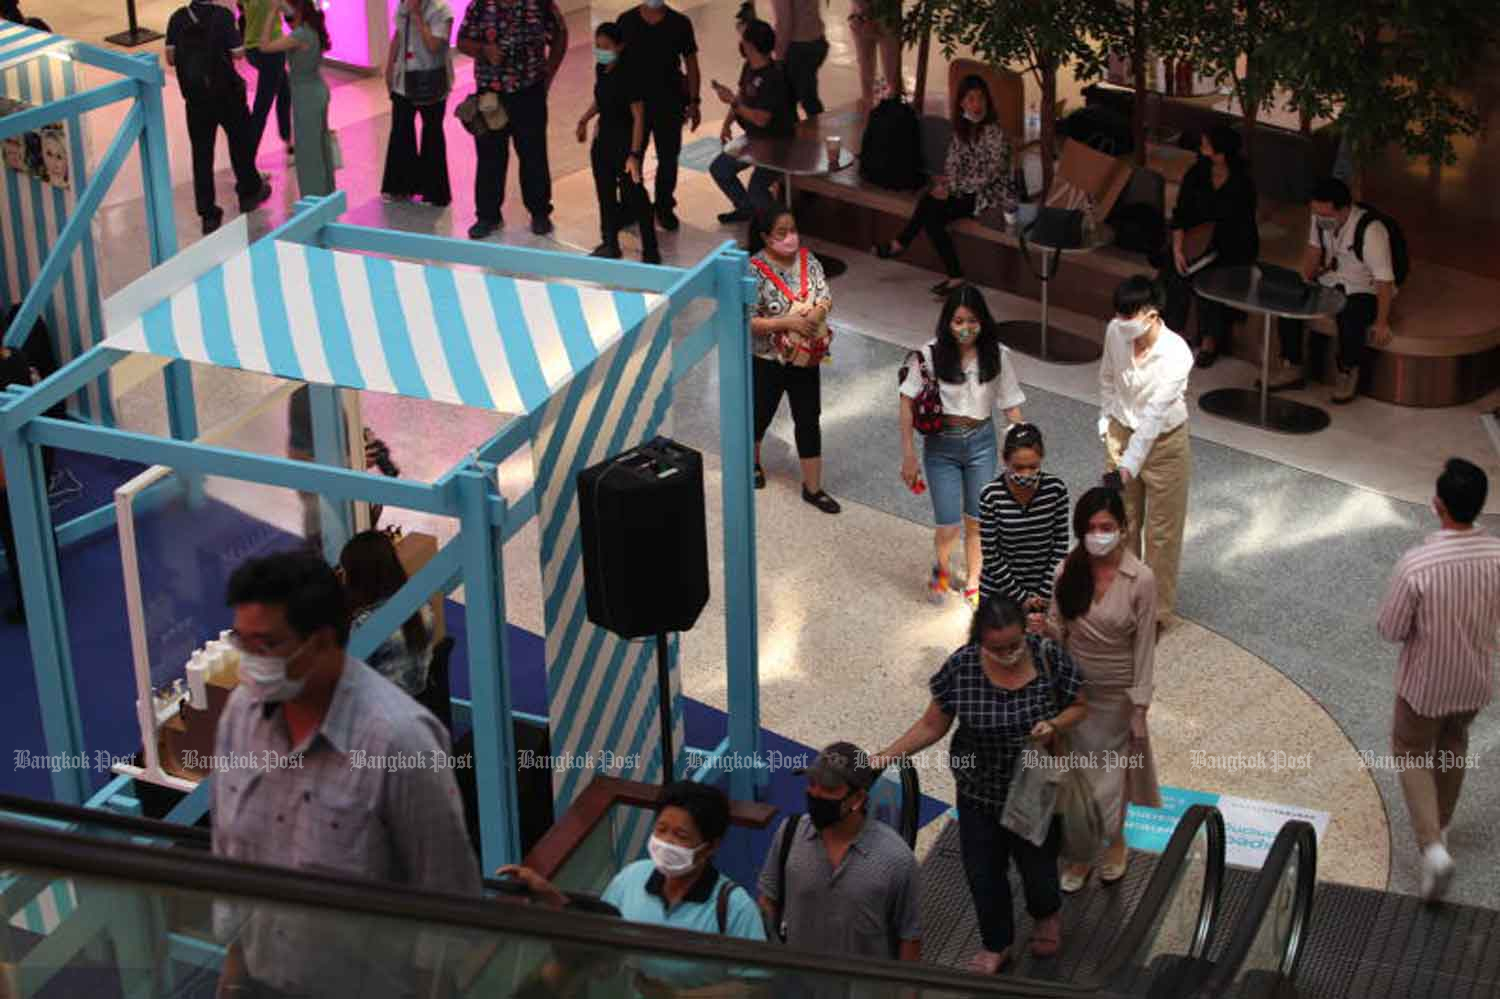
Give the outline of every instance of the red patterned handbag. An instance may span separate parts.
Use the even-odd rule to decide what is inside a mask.
[[[898,371],[898,386],[905,383],[909,371],[911,358],[915,357],[922,380],[922,386],[913,400],[913,426],[920,434],[929,435],[940,432],[943,427],[943,414],[940,387],[929,371],[925,357],[920,351],[911,351],[907,358],[907,363]]]

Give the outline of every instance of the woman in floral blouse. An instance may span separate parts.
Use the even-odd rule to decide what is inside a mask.
[[[1011,179],[1013,167],[1011,145],[998,124],[988,89],[980,76],[970,75],[960,83],[953,119],[953,138],[948,149],[944,173],[933,178],[930,188],[922,197],[911,220],[894,241],[874,248],[880,258],[899,256],[911,245],[920,231],[925,230],[944,263],[948,278],[931,289],[941,299],[963,283],[961,266],[948,227],[956,220],[982,215],[996,206],[1006,211],[1014,210],[1015,200]]]

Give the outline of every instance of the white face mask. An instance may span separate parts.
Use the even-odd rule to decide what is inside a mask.
[[[1319,215],[1315,219],[1315,223],[1318,228],[1325,232],[1333,232],[1338,226],[1338,218]]]
[[[1145,318],[1137,319],[1118,319],[1112,320],[1112,325],[1116,327],[1127,340],[1134,341],[1146,335],[1152,327],[1153,320]]]
[[[239,673],[241,685],[245,686],[254,700],[265,703],[279,703],[295,699],[302,691],[305,685],[305,678],[292,678],[287,675],[288,664],[302,651],[301,647],[286,658],[240,651]]]
[[[696,863],[698,848],[687,848],[653,835],[648,842],[648,853],[656,869],[666,877],[679,877],[691,871]]]
[[[1095,557],[1102,557],[1113,551],[1119,542],[1120,536],[1119,531],[1110,531],[1108,532],[1091,532],[1085,535],[1084,542],[1086,550]]]
[[[962,113],[964,118],[971,123],[978,124],[984,120],[985,115],[983,111],[973,111],[965,108]]]

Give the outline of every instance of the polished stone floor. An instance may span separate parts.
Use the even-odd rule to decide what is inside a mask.
[[[1459,453],[1495,469],[1494,452],[1477,419],[1496,399],[1444,410],[1403,410],[1364,399],[1332,410],[1332,427],[1308,438],[1270,435],[1192,411],[1193,434],[1223,457],[1189,517],[1189,544],[1212,550],[1198,595],[1211,607],[1168,634],[1161,649],[1160,694],[1153,721],[1164,782],[1329,810],[1333,817],[1320,859],[1324,876],[1361,884],[1416,890],[1414,851],[1394,779],[1359,768],[1358,751],[1381,751],[1394,657],[1376,638],[1368,612],[1384,583],[1371,554],[1389,557],[1416,538],[1443,458]],[[786,427],[777,425],[767,450],[772,486],[758,497],[763,721],[781,734],[815,744],[836,731],[873,747],[904,729],[926,703],[925,680],[964,632],[964,614],[957,604],[934,610],[920,592],[930,537],[927,511],[869,495],[847,497],[843,516],[828,519],[797,499]],[[837,327],[852,334],[836,363],[850,366],[839,396],[824,397],[825,422],[868,424],[861,464],[897,468],[891,346],[915,346],[929,338],[937,313],[925,291],[933,276],[902,264],[844,252],[852,267],[835,285]],[[378,196],[389,109],[380,82],[331,71],[332,112],[348,164],[338,176],[353,222],[460,236],[472,220],[472,144],[454,120],[447,124],[455,202],[448,210],[382,203]],[[597,219],[585,153],[571,132],[589,97],[588,24],[624,7],[617,2],[574,17],[574,46],[552,91],[550,135],[557,233],[543,240],[529,235],[512,175],[503,241],[577,253],[597,243]],[[368,394],[362,402],[366,421],[387,439],[407,474],[429,478],[451,465],[502,421],[497,414],[430,408]],[[1454,826],[1457,899],[1500,905],[1499,849],[1485,833],[1500,801],[1481,769]],[[140,275],[147,266],[139,178],[126,174],[99,212],[107,292]],[[1057,425],[1056,447],[1082,452],[1095,442],[1067,428],[1097,397],[1096,370],[1022,360],[1019,375]],[[724,204],[705,173],[684,170],[679,191],[682,231],[662,238],[668,263],[688,264],[736,234],[714,223]],[[724,704],[722,607],[715,602],[687,643],[685,690],[713,705]],[[1303,774],[1207,774],[1189,765],[1192,749],[1213,753],[1294,748],[1313,752],[1319,765]],[[507,545],[507,600],[515,624],[541,630],[535,534],[528,529]],[[267,379],[200,371],[197,378],[205,428],[247,411],[273,387]],[[698,29],[706,80],[735,74],[731,0],[714,0],[689,9]],[[181,101],[169,76],[167,99],[179,237],[196,239]],[[833,51],[823,73],[825,101],[848,106],[858,91],[842,15],[848,0],[834,0],[828,15]],[[296,198],[294,174],[271,128],[259,156],[277,194],[250,222],[257,234],[283,221]],[[85,0],[43,13],[58,29],[89,37],[114,30],[119,14],[112,0]],[[121,418],[131,426],[158,427],[164,422],[159,393],[145,368],[121,400]],[[284,437],[274,409],[236,431],[235,442],[275,452]],[[290,528],[297,521],[290,494],[248,496],[226,485],[223,492]],[[1253,378],[1249,365],[1227,360],[1194,376],[1190,396]],[[1269,606],[1258,597],[1277,582],[1256,566],[1285,567],[1307,595]],[[1341,600],[1338,639],[1314,643],[1319,602]],[[990,301],[999,318],[1035,317],[1037,303],[992,291]],[[1494,716],[1476,726],[1473,750],[1486,763],[1500,736]],[[501,472],[506,491],[525,489],[530,471],[523,455]],[[717,538],[718,455],[709,445],[711,529]],[[96,156],[119,116],[92,114]],[[1053,308],[1053,322],[1081,331],[1097,328],[1094,321]],[[170,1],[145,0],[142,20],[164,24]],[[952,795],[948,774],[936,770],[923,779],[940,798]],[[1341,576],[1340,551],[1354,551],[1366,572]],[[231,183],[221,148],[220,198],[232,207]],[[395,518],[447,534],[452,527],[395,513]],[[689,140],[715,134],[716,114]],[[868,429],[888,418],[889,435]],[[1339,682],[1316,682],[1319,668]]]

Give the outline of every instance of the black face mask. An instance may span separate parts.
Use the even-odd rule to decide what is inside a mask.
[[[843,806],[848,796],[840,799],[828,799],[815,797],[808,793],[807,798],[807,813],[815,828],[821,831],[839,822],[844,816]]]

